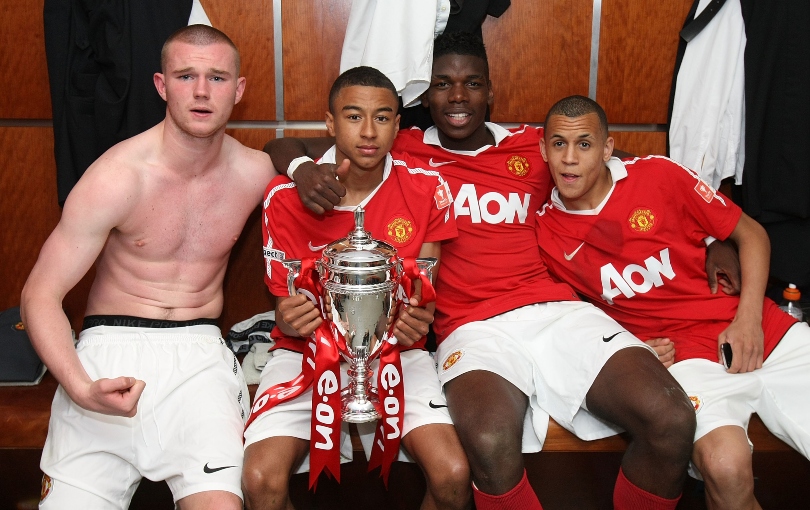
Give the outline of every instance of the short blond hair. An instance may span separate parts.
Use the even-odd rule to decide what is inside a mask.
[[[228,36],[219,30],[207,25],[199,24],[184,27],[176,31],[167,39],[162,48],[161,53],[161,69],[165,74],[168,57],[168,48],[171,43],[176,42],[181,42],[197,46],[205,46],[217,43],[223,43],[228,45],[234,50],[237,77],[239,75],[241,64],[241,60],[239,52],[236,46]]]

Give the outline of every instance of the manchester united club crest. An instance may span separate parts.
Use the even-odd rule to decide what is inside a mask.
[[[41,483],[41,487],[40,502],[43,502],[52,491],[53,487],[53,480],[46,474],[44,474]]]
[[[403,245],[408,244],[412,239],[414,235],[414,225],[412,221],[401,217],[396,217],[387,224],[386,231],[387,236],[394,244]]]
[[[655,225],[656,219],[655,214],[650,208],[638,208],[631,213],[628,219],[630,229],[635,232],[644,233],[649,232]]]
[[[523,178],[529,175],[530,169],[530,165],[528,159],[520,155],[513,155],[508,158],[506,163],[508,171],[512,174],[518,177]]]
[[[13,328],[18,331],[24,331],[25,329],[24,323],[21,321],[13,325]]]
[[[462,358],[464,354],[464,350],[456,350],[446,357],[442,365],[443,371],[447,371],[457,362]]]
[[[704,403],[702,398],[698,395],[689,395],[690,402],[691,402],[694,408],[696,415],[702,408]]]

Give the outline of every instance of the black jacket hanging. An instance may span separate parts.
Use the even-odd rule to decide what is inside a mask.
[[[770,236],[772,248],[771,275],[780,280],[804,286],[810,285],[810,5],[807,0],[741,0],[747,40],[745,60],[746,129],[745,162],[742,186],[742,202],[745,212],[762,223]]]
[[[165,117],[165,104],[156,91],[153,82],[153,74],[160,71],[160,50],[168,36],[188,23],[193,0],[139,0],[119,1],[83,0],[45,0],[44,9],[45,41],[53,114],[54,142],[59,203],[63,204],[73,186],[90,164],[114,144],[142,132],[160,122]]]

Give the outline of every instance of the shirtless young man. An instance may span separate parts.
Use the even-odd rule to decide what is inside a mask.
[[[754,494],[751,447],[746,431],[751,414],[755,411],[771,431],[806,457],[810,457],[810,413],[805,392],[810,385],[810,328],[804,323],[798,323],[764,295],[768,274],[770,246],[765,230],[732,202],[710,188],[696,173],[660,155],[621,160],[612,156],[613,140],[609,135],[606,114],[596,102],[581,96],[571,96],[556,103],[548,113],[542,149],[556,185],[550,201],[537,213],[537,242],[552,273],[570,284],[639,338],[656,340],[659,352],[669,350],[669,369],[694,403],[697,421],[693,461],[705,481],[708,509],[760,509]],[[738,247],[743,281],[740,295],[711,294],[705,285],[706,272],[701,263],[705,249],[704,238],[732,239]],[[732,349],[729,367],[720,365],[723,344]]]
[[[276,342],[272,356],[263,370],[255,401],[259,402],[266,391],[301,375],[310,337],[323,322],[320,309],[302,292],[290,297],[287,285],[288,270],[279,263],[280,259],[304,259],[318,256],[326,244],[346,236],[354,227],[354,210],[361,205],[365,211],[364,229],[374,238],[393,246],[401,258],[434,257],[440,260],[440,243],[457,235],[450,202],[446,197],[446,183],[439,173],[405,154],[389,152],[399,127],[397,89],[383,73],[370,67],[356,67],[341,74],[332,85],[326,123],[336,142],[322,157],[320,161],[340,164],[348,171],[341,179],[348,191],[338,206],[322,216],[310,213],[301,202],[295,187],[286,176],[277,177],[268,185],[263,204],[263,238],[267,268],[265,280],[272,293],[277,296],[277,327],[272,334]],[[390,388],[401,386],[403,411],[400,424],[393,428],[386,416],[376,422],[356,424],[372,466],[376,464],[375,453],[388,452],[382,467],[384,477],[393,460],[414,460],[425,473],[426,490],[421,509],[464,509],[470,505],[469,466],[451,421],[432,358],[424,348],[427,329],[433,321],[433,303],[420,307],[416,291],[394,325],[401,363],[401,378],[394,362],[383,368],[378,357],[372,364],[375,388],[380,371],[394,375]],[[293,509],[287,490],[291,474],[310,471],[310,481],[316,480],[324,463],[317,458],[330,442],[346,461],[352,457],[347,425],[328,434],[329,441],[312,431],[313,420],[323,413],[320,401],[313,416],[313,387],[323,387],[328,364],[319,378],[317,364],[312,384],[290,398],[260,413],[255,409],[245,433],[245,460],[243,482],[246,505],[250,510]],[[402,437],[399,455],[395,443],[375,452],[378,431],[381,438]],[[345,388],[347,363],[341,363],[331,374]],[[329,469],[336,469],[338,452],[334,450],[335,463]]]
[[[452,34],[436,39],[431,84],[422,102],[429,106],[435,129],[400,131],[393,147],[441,169],[452,190],[459,237],[442,244],[443,265],[437,284],[436,332],[439,342],[437,360],[449,410],[470,463],[476,507],[480,510],[503,508],[540,509],[540,504],[525,474],[522,453],[541,449],[550,413],[557,422],[588,440],[616,433],[604,419],[628,431],[633,440],[625,454],[613,494],[616,508],[675,508],[690,455],[696,417],[684,393],[649,348],[592,305],[580,302],[569,286],[551,280],[537,247],[532,217],[550,193],[550,174],[538,151],[543,129],[526,126],[511,130],[484,122],[486,109],[493,99],[483,42],[467,34]],[[324,141],[280,139],[265,146],[282,169],[297,156],[322,154]],[[321,188],[335,188],[334,168],[304,163],[295,172],[296,181],[325,173]],[[331,204],[314,201],[326,209]]]
[[[227,36],[205,25],[184,27],[168,39],[162,51],[162,72],[154,75],[155,86],[168,105],[164,122],[111,148],[88,169],[68,197],[60,221],[44,245],[22,293],[22,317],[37,352],[59,382],[41,465],[51,489],[40,509],[126,508],[142,476],[167,482],[180,509],[241,509],[242,431],[249,397],[236,359],[225,346],[215,322],[223,307],[223,280],[229,255],[248,217],[260,201],[266,184],[277,174],[266,154],[245,147],[225,133],[226,122],[244,92],[245,78],[239,76],[239,53]],[[87,302],[85,325],[76,349],[72,342],[69,322],[62,309],[62,299],[95,263],[97,272]]]

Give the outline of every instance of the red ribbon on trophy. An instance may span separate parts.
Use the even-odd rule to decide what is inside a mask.
[[[320,471],[325,471],[339,481],[340,477],[339,441],[340,437],[340,372],[339,367],[340,351],[345,349],[345,341],[338,331],[330,331],[330,323],[326,318],[322,287],[315,266],[315,259],[302,259],[300,273],[295,282],[296,287],[318,300],[316,304],[320,309],[323,321],[308,340],[302,355],[302,372],[294,380],[273,386],[256,398],[245,427],[246,428],[259,416],[276,405],[295,398],[317,381],[313,390],[313,409],[311,453],[310,487],[315,488]]]
[[[397,344],[389,341],[381,348],[379,368],[377,372],[377,390],[381,405],[379,410],[381,417],[376,428],[372,451],[369,461],[369,471],[381,466],[381,475],[386,487],[391,465],[398,455],[401,438],[401,429],[404,418],[404,388],[402,384],[400,350]],[[407,303],[414,291],[414,282],[417,278],[422,281],[421,300],[417,306],[422,307],[435,300],[435,291],[429,279],[419,268],[415,259],[407,258],[403,260],[403,272],[400,283]],[[389,330],[389,340],[397,342],[393,335],[394,322]],[[403,303],[399,301],[396,317]]]

